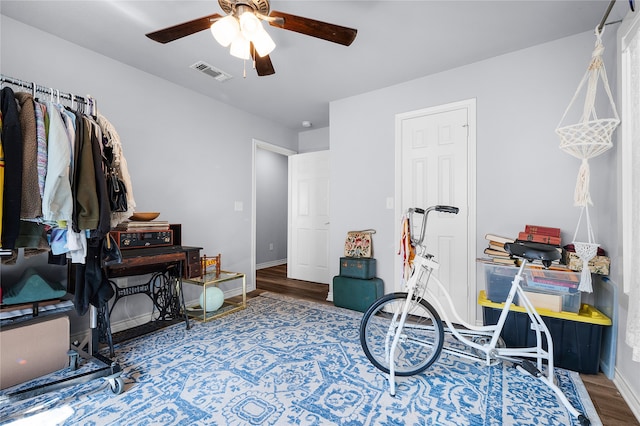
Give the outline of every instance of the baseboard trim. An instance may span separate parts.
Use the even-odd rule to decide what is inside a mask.
[[[143,314],[133,317],[121,320],[111,324],[111,328],[112,334],[131,328],[148,323],[151,318],[151,311]]]
[[[261,263],[256,265],[256,270],[287,264],[287,259],[281,259],[279,260],[272,261]]]
[[[111,324],[111,328],[112,334],[138,326],[146,324],[151,320],[152,312],[146,312],[137,316],[124,319],[117,321]],[[70,342],[82,342],[91,333],[91,329],[87,332],[76,333],[70,336]],[[226,290],[224,293],[224,298],[227,299],[236,296],[242,296],[242,287]],[[200,303],[199,299],[193,300],[185,301],[185,306],[190,306],[197,305]],[[153,314],[157,314],[156,310]],[[250,290],[247,287],[247,292]]]
[[[118,332],[141,325],[143,325],[149,322],[151,317],[151,312],[147,312],[140,315],[111,323],[111,329],[112,335]],[[77,344],[90,342],[92,338],[91,335],[94,331],[88,328],[88,330],[75,333],[70,336],[70,341],[79,343]]]
[[[619,373],[618,369],[616,367],[615,372],[615,376],[613,382],[616,387],[634,415],[640,423],[640,400],[638,396],[633,391],[624,378]]]

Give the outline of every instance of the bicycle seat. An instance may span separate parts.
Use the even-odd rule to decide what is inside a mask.
[[[511,255],[525,259],[529,261],[536,260],[541,260],[544,266],[546,267],[550,266],[551,262],[561,258],[561,254],[555,246],[546,244],[524,241],[517,241],[513,243],[504,243],[504,249]]]

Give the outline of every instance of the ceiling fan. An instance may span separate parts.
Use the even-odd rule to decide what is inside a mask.
[[[218,0],[219,5],[227,15],[223,16],[217,13],[172,26],[145,35],[149,38],[164,44],[204,30],[210,29],[218,42],[224,46],[230,46],[230,51],[232,55],[245,59],[252,59],[258,75],[263,76],[270,75],[275,73],[269,54],[276,46],[264,29],[260,21],[266,21],[272,26],[296,32],[343,45],[348,46],[353,42],[357,34],[357,30],[308,18],[270,10],[269,0]]]

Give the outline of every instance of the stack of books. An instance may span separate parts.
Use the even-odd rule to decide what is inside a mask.
[[[559,274],[556,270],[530,269],[527,279],[527,286],[542,292],[563,293],[574,293],[578,291],[580,280],[580,273],[568,271]]]
[[[537,243],[552,245],[557,248],[561,255],[561,259],[556,260],[552,262],[551,269],[559,269],[561,270],[566,269],[561,264],[563,249],[561,246],[561,228],[539,226],[535,225],[525,225],[524,231],[519,232],[517,241],[529,241]],[[531,266],[541,265],[541,261],[535,260],[530,262]]]
[[[120,231],[133,231],[148,230],[161,231],[170,229],[169,222],[167,221],[125,221],[118,224],[114,229]]]
[[[525,228],[523,232],[519,232],[518,236],[518,240],[524,241],[528,241],[552,245],[560,247],[561,245],[561,230],[560,228],[531,225],[525,225]]]
[[[489,260],[494,263],[510,265],[517,265],[517,260],[511,257],[504,248],[504,243],[513,243],[515,240],[511,238],[501,236],[494,234],[486,234],[485,238],[488,242],[488,247],[484,250],[484,254],[488,256]]]

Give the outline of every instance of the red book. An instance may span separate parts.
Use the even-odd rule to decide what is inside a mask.
[[[548,227],[532,225],[526,225],[524,233],[529,234],[536,234],[550,236],[559,238],[561,233],[561,228]]]
[[[558,246],[560,246],[561,242],[561,238],[559,237],[545,235],[525,232],[520,232],[518,235],[518,240],[526,241],[530,241],[540,243],[548,244]]]

